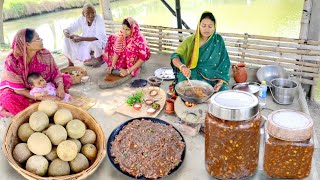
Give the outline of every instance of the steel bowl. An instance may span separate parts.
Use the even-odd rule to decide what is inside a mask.
[[[198,80],[190,80],[190,81],[194,88],[195,87],[200,87],[204,89],[207,95],[207,96],[199,98],[186,96],[185,94],[185,90],[190,89],[191,87],[190,83],[186,80],[178,83],[175,87],[175,89],[177,93],[181,98],[183,100],[192,103],[200,104],[206,101],[213,95],[214,91],[213,87],[209,84],[206,82]]]
[[[248,92],[256,96],[257,98],[259,93],[260,87],[259,83],[253,82],[245,82],[243,83],[237,83],[232,86],[233,91],[234,90],[238,90]]]
[[[266,81],[267,85],[270,86],[271,86],[271,80],[278,78],[282,78],[287,79],[288,77],[286,70],[279,66],[275,65],[269,65],[262,67],[258,70],[256,75],[257,75],[258,80],[262,83],[262,81]]]

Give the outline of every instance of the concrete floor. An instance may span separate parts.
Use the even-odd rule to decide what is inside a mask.
[[[97,99],[97,104],[88,111],[100,124],[104,132],[107,140],[113,130],[123,122],[131,118],[115,112],[115,109],[123,103],[129,93],[136,91],[132,87],[131,89],[128,82],[116,88],[103,90],[98,88],[98,79],[103,77],[106,66],[105,63],[102,67],[95,69],[91,68],[87,68],[89,75],[93,80],[93,85],[90,91],[86,92],[89,95]],[[167,180],[197,180],[214,179],[205,171],[204,154],[204,138],[201,134],[193,137],[184,135],[184,138],[187,146],[185,159],[181,167],[174,173],[168,177],[163,178]],[[318,138],[320,131],[320,113],[319,107],[314,104],[309,104],[312,108],[307,108],[310,112],[315,122],[315,133],[316,140],[315,144],[316,148],[314,155],[312,166],[312,174],[306,179],[311,180],[315,180],[320,179],[320,151]],[[93,175],[89,176],[88,179],[96,180],[101,179],[124,180],[128,178],[116,170],[109,161],[107,155],[106,157]],[[152,75],[155,70],[164,66],[169,66],[169,57],[167,56],[152,55],[151,59],[146,64],[138,78],[146,78]],[[19,174],[10,166],[2,153],[0,153],[0,171],[1,179],[23,179],[23,177]],[[293,105],[287,106],[282,106],[275,104],[269,95],[267,102],[267,107],[274,110],[282,108],[297,109],[295,110],[306,111],[306,101],[303,99],[294,102]],[[248,179],[256,179],[257,180],[268,179],[263,173],[262,168],[263,150],[261,149],[260,153],[259,166],[256,175]],[[177,117],[166,114],[162,111],[157,118],[173,123],[177,121]],[[0,122],[0,134],[3,138],[4,133],[10,122],[10,119],[2,119]],[[163,81],[165,82],[160,86],[166,91],[171,81]],[[75,91],[82,91],[82,85],[76,85],[71,89]],[[66,60],[59,60],[58,63],[63,66]],[[268,111],[263,111],[263,115],[267,115]],[[261,142],[263,141],[263,137],[261,137]],[[2,140],[1,138],[0,142],[2,145]]]

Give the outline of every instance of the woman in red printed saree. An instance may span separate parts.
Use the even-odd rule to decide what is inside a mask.
[[[45,99],[57,100],[65,96],[65,91],[71,87],[72,83],[70,75],[61,74],[55,62],[53,57],[49,51],[43,48],[42,40],[34,29],[23,29],[18,31],[14,38],[12,45],[12,52],[7,57],[5,61],[3,74],[0,86],[0,117],[12,116],[23,110],[33,103],[37,100],[47,100]],[[48,95],[36,98],[30,95],[30,86],[27,81],[28,74],[32,73],[35,72],[39,73],[48,82],[52,82],[57,88],[57,97]]]
[[[110,74],[114,69],[120,71],[120,76],[126,76],[131,74],[134,77],[139,73],[141,65],[150,58],[150,49],[143,35],[140,31],[140,27],[134,19],[130,17],[123,20],[122,29],[118,35],[110,35],[108,39],[106,48],[105,49],[105,53],[102,57],[105,62],[106,62],[108,66],[107,73]]]

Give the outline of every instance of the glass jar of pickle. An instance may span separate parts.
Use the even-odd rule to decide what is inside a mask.
[[[312,158],[314,149],[314,145],[312,137],[313,127],[313,122],[310,116],[304,113],[298,111],[287,109],[273,111],[273,112],[269,114],[267,124],[266,122],[265,137],[266,138],[265,145],[265,150],[263,168],[267,176],[274,178],[291,178],[298,179],[307,177],[310,174]]]
[[[207,172],[218,179],[238,179],[247,177],[253,175],[256,171],[258,165],[260,136],[260,129],[261,119],[257,97],[247,92],[230,90],[216,93],[210,98],[209,109],[205,121],[205,160]]]

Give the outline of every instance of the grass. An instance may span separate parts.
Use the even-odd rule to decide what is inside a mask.
[[[60,1],[62,0],[6,0],[4,1],[3,10],[3,16],[4,20],[6,20],[15,19],[32,15],[55,11],[61,9],[67,9],[80,7],[84,6],[82,5],[87,2],[95,5],[99,3],[99,0],[66,0],[62,2]]]
[[[0,51],[2,52],[3,51],[7,51],[11,49],[10,45],[5,43],[0,43]]]

